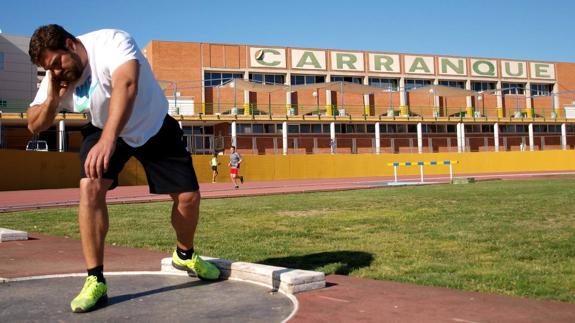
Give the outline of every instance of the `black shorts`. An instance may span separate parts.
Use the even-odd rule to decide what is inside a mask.
[[[104,173],[103,178],[110,179],[114,181],[110,189],[115,188],[118,184],[118,177],[124,166],[132,156],[138,159],[144,168],[147,177],[150,193],[163,194],[199,191],[199,186],[190,155],[183,140],[183,133],[177,121],[167,114],[162,126],[158,133],[151,138],[142,146],[135,148],[130,146],[118,137],[115,150],[110,160],[108,170]],[[80,156],[81,161],[80,170],[81,179],[86,177],[84,166],[89,151],[99,140],[102,130],[90,124],[83,126],[81,131],[84,138],[81,149]]]
[[[217,166],[211,166],[212,171],[216,171],[217,173]]]

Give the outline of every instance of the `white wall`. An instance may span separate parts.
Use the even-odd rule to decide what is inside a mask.
[[[23,111],[35,96],[37,89],[37,67],[31,63],[28,53],[29,42],[30,38],[26,37],[8,35],[0,33],[0,50],[3,54],[4,60],[0,67],[4,66],[0,71],[0,100],[7,101],[8,108],[0,107],[0,110],[7,111],[14,111],[14,107],[19,111]]]

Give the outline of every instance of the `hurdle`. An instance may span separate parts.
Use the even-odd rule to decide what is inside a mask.
[[[394,182],[397,183],[398,181],[398,167],[403,166],[409,167],[410,166],[415,166],[415,165],[419,166],[420,174],[420,182],[424,184],[424,166],[449,165],[450,180],[453,180],[453,165],[460,162],[456,160],[446,160],[441,162],[435,161],[428,161],[406,162],[395,162],[387,163],[388,166],[394,166]]]

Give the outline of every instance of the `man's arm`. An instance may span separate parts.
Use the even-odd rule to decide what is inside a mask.
[[[129,60],[118,67],[112,74],[112,93],[110,101],[108,118],[105,124],[100,138],[97,144],[93,146],[88,155],[84,166],[85,172],[88,178],[101,178],[109,165],[109,161],[115,149],[116,141],[120,133],[127,123],[131,115],[138,89],[139,63],[137,60]]]
[[[27,110],[28,124],[28,128],[31,133],[36,134],[49,128],[53,124],[54,120],[58,113],[59,104],[61,99],[65,94],[68,89],[68,84],[54,80],[50,71],[46,71],[47,93],[47,98],[43,103],[31,106]]]

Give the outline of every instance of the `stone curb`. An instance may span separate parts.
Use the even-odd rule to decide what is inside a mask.
[[[288,294],[295,294],[301,292],[324,288],[326,284],[325,279],[325,273],[319,272],[295,269],[258,264],[243,262],[239,262],[223,259],[202,256],[203,259],[212,263],[220,269],[222,279],[238,279],[263,284],[271,288],[276,291],[279,290]],[[180,273],[183,272],[172,267],[172,258],[165,258],[161,260],[161,272],[175,272]]]
[[[28,233],[23,231],[13,230],[4,228],[0,228],[0,242],[12,241],[23,240],[28,240]]]

